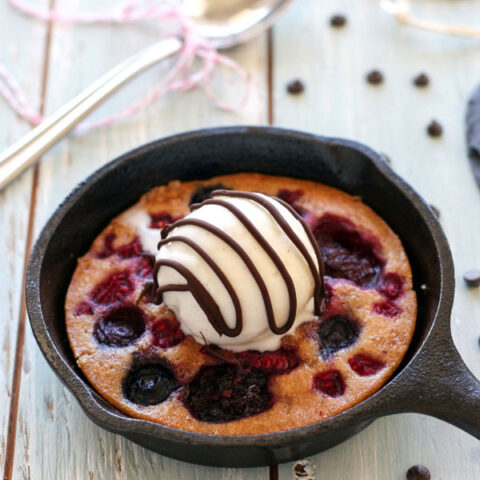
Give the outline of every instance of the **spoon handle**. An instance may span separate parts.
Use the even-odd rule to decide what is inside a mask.
[[[88,114],[118,89],[135,76],[162,60],[178,52],[182,46],[181,40],[177,38],[168,38],[150,46],[121,63],[99,79],[89,87],[51,115],[17,142],[0,154],[0,190],[18,175],[35,162],[37,158],[68,132]]]

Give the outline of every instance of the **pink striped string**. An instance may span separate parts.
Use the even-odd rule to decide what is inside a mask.
[[[207,39],[201,37],[194,32],[192,20],[184,15],[177,0],[129,0],[117,4],[107,10],[99,12],[43,10],[29,5],[20,0],[8,0],[12,7],[26,16],[49,23],[76,24],[123,24],[151,20],[158,22],[170,30],[169,35],[181,36],[183,40],[183,48],[176,56],[176,60],[171,69],[151,91],[134,102],[123,110],[97,121],[80,123],[76,128],[76,132],[109,126],[119,121],[127,120],[157,102],[159,98],[169,92],[185,91],[202,87],[207,97],[219,108],[233,113],[244,107],[248,99],[250,80],[246,72],[234,61],[218,52]],[[29,104],[19,84],[6,67],[0,64],[0,95],[17,114],[33,125],[41,123],[44,117]],[[223,101],[213,92],[212,81],[215,71],[220,66],[230,69],[239,76],[244,92],[239,102],[235,104]],[[196,59],[201,61],[201,67],[192,72]]]

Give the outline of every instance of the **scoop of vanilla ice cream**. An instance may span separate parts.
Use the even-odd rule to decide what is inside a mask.
[[[279,349],[282,336],[274,333],[270,330],[262,293],[257,282],[239,254],[222,239],[198,225],[182,225],[168,231],[167,239],[180,236],[189,238],[205,252],[225,274],[238,297],[243,317],[243,328],[238,336],[220,335],[212,326],[206,314],[190,291],[164,291],[162,300],[176,315],[185,333],[192,335],[198,343],[213,343],[223,348],[239,351],[251,349],[263,351]],[[296,292],[297,305],[295,319],[291,332],[301,323],[314,318],[314,306],[313,297],[315,285],[314,278],[305,258],[268,210],[252,199],[219,195],[214,198],[225,201],[238,208],[254,225],[279,256],[291,276]],[[237,242],[251,259],[262,277],[271,298],[275,321],[278,326],[284,325],[288,317],[290,303],[286,284],[280,272],[269,255],[234,213],[223,206],[206,203],[184,218],[202,220],[218,228]],[[199,254],[187,244],[177,241],[164,243],[159,249],[156,258],[157,262],[167,260],[178,262],[196,277],[216,303],[226,324],[232,329],[235,324],[235,309],[231,296],[215,272]],[[318,269],[318,261],[312,244],[299,220],[281,203],[273,198],[263,195],[264,199],[273,205],[303,243]],[[175,269],[161,264],[157,274],[158,286],[177,285],[187,285],[187,279]]]

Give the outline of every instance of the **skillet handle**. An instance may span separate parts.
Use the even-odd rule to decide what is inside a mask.
[[[420,352],[411,367],[408,377],[410,388],[406,388],[402,400],[397,398],[397,405],[403,404],[402,410],[425,414],[441,419],[462,429],[480,440],[480,380],[475,377],[466,366],[454,345],[449,331],[447,336],[437,331]]]

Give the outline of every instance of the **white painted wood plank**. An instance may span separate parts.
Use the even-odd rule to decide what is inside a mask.
[[[30,173],[22,177],[0,193],[0,256],[3,260],[0,272],[0,316],[1,320],[0,337],[0,409],[0,464],[3,471],[7,442],[7,432],[17,329],[19,316],[24,261],[28,223],[32,177]],[[0,2],[0,62],[21,79],[27,95],[35,106],[39,104],[45,28],[41,25],[29,23],[9,8],[6,2]],[[0,151],[28,131],[29,126],[15,115],[1,98],[0,101]]]
[[[232,479],[265,480],[268,476],[268,469],[264,468],[239,471],[194,466],[172,460],[150,452],[118,436],[106,432],[89,421],[81,411],[72,395],[64,389],[46,364],[29,330],[24,355],[25,369],[22,384],[14,478],[103,479],[159,478],[166,479]],[[157,105],[127,123],[78,137],[70,137],[64,140],[45,157],[41,165],[35,229],[37,235],[50,214],[69,191],[89,173],[117,155],[148,141],[177,132],[202,127],[235,123],[264,123],[266,116],[266,76],[265,69],[266,39],[263,37],[233,52],[232,56],[252,73],[253,86],[248,107],[240,115],[229,114],[215,109],[200,91],[174,95],[159,101]],[[100,27],[55,27],[52,42],[52,55],[50,67],[47,110],[51,112],[119,61],[155,39],[155,30],[136,27]],[[111,114],[153,85],[165,69],[159,67],[146,74],[104,105],[95,117]],[[100,6],[98,1],[73,1],[63,0],[59,7],[77,7]],[[223,93],[234,98],[238,95],[235,85],[227,83]]]
[[[456,266],[457,287],[452,323],[455,342],[467,364],[480,377],[480,350],[477,345],[480,332],[480,291],[466,289],[461,278],[465,270],[480,266],[480,194],[470,173],[464,141],[464,114],[468,96],[480,79],[479,41],[442,37],[401,26],[378,8],[378,2],[366,0],[301,0],[276,27],[274,35],[275,124],[310,131],[320,134],[354,138],[388,154],[393,159],[393,167],[413,185],[427,200],[440,208],[443,226],[450,241]],[[346,443],[311,459],[318,465],[317,479],[403,479],[408,466],[422,462],[432,470],[432,478],[455,480],[480,478],[479,441],[450,425],[425,416],[409,414],[382,419]],[[476,1],[437,2],[412,2],[428,17],[471,23],[480,17],[480,5]],[[443,124],[445,133],[442,139],[434,140],[425,135],[425,127],[433,117]],[[306,93],[299,96],[289,96],[284,90],[288,81],[297,76],[305,81]],[[375,88],[365,83],[364,76],[373,67],[385,72],[386,82]],[[411,86],[412,77],[420,71],[429,73],[432,85],[423,90]],[[328,24],[330,15],[339,11],[348,15],[348,25],[342,29],[333,29]],[[280,479],[292,479],[292,464],[280,467]]]

